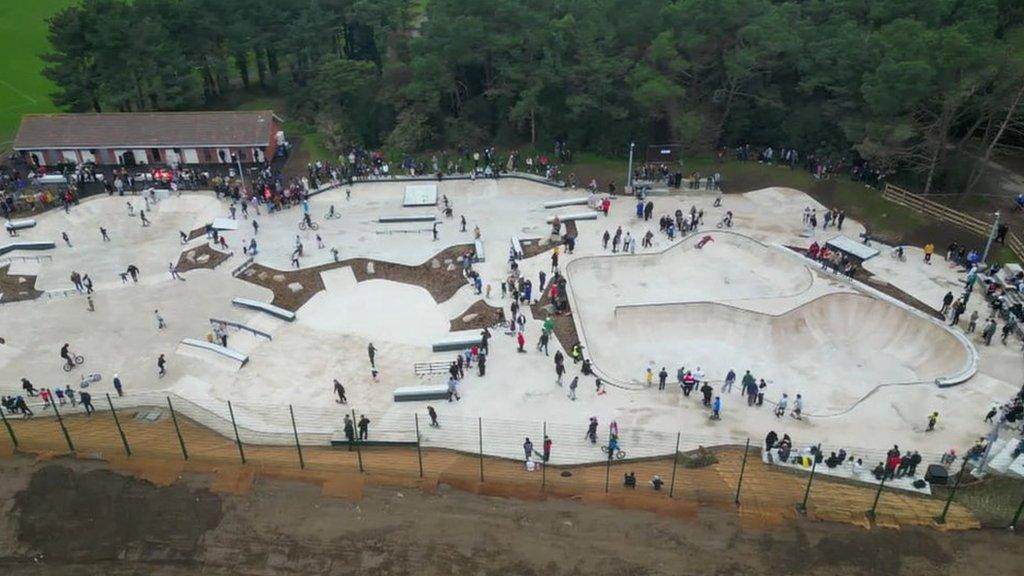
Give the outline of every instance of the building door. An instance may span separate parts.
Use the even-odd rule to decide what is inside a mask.
[[[125,166],[129,167],[133,167],[137,164],[135,155],[132,150],[127,150],[118,152],[119,163]]]

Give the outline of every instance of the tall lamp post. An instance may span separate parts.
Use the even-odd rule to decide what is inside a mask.
[[[246,188],[244,173],[242,167],[241,158],[239,154],[232,154],[232,158],[236,163],[237,167],[239,171],[239,177],[241,181],[241,186],[243,194]]]
[[[981,260],[981,263],[987,263],[987,259],[992,245],[997,235],[1000,221],[1000,212],[996,211],[994,214],[995,218],[989,235],[986,244]]]
[[[627,179],[627,183],[626,188],[632,192],[632,170],[634,150],[635,146],[635,142],[631,142],[630,147],[628,168]]]

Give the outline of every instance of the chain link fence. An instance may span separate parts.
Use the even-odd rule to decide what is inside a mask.
[[[365,475],[397,484],[428,481],[495,495],[532,495],[540,491],[551,495],[612,498],[662,512],[684,514],[693,505],[736,505],[755,517],[768,510],[810,514],[823,519],[923,524],[955,522],[959,525],[975,524],[971,492],[959,463],[951,471],[950,485],[927,494],[909,489],[907,478],[874,479],[869,470],[886,458],[887,449],[845,448],[847,458],[861,459],[864,469],[859,475],[849,472],[852,462],[830,467],[806,452],[812,444],[794,443],[794,454],[805,456],[799,464],[779,464],[773,451],[770,465],[762,439],[626,428],[618,430],[618,451],[608,457],[609,426],[603,422],[594,441],[587,435],[587,421],[578,424],[448,416],[434,423],[425,413],[373,413],[342,405],[323,407],[224,402],[204,406],[173,394],[143,393],[126,396],[95,395],[88,410],[79,400],[44,404],[35,397],[29,407],[32,417],[4,411],[4,433],[16,450],[29,453],[69,452],[102,458],[153,459],[168,463],[194,462],[229,463],[342,475]],[[985,514],[985,525],[1017,526],[1024,506],[1024,482],[1001,486],[1000,505]],[[922,453],[918,476],[942,455]],[[823,457],[841,449],[837,446],[817,445]],[[969,505],[957,503],[958,488]],[[347,435],[345,418],[352,423]]]

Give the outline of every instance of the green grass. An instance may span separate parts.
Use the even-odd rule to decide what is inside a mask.
[[[74,4],[78,0],[13,0],[4,3],[3,14],[0,18],[0,149],[4,149],[7,142],[11,140],[16,132],[23,114],[52,112],[56,110],[50,98],[54,85],[42,76],[43,62],[39,56],[49,50],[47,38],[47,19],[64,7]]]

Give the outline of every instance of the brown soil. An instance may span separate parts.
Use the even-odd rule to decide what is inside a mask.
[[[233,255],[213,249],[208,243],[184,251],[180,256],[177,267],[179,273],[183,273],[191,270],[204,268],[207,269],[213,269],[217,267]],[[204,262],[200,261],[204,255],[208,259]]]
[[[501,308],[490,305],[483,300],[477,300],[458,317],[450,321],[450,330],[454,331],[489,328],[498,322],[503,311]]]
[[[348,259],[309,268],[285,271],[255,264],[238,277],[243,280],[270,289],[274,294],[273,305],[295,312],[324,287],[320,274],[325,271],[351,266],[357,281],[381,279],[419,286],[427,290],[437,303],[449,300],[466,282],[457,259],[465,252],[473,249],[473,245],[457,245],[442,250],[422,264],[414,266],[363,258]],[[375,274],[368,274],[366,269],[369,262],[373,262]],[[294,291],[288,286],[294,283],[301,284],[301,289]],[[452,270],[447,269],[449,259],[453,266]],[[431,266],[435,260],[439,265],[438,269]]]
[[[205,225],[192,230],[188,234],[187,238],[189,242],[190,241],[195,239],[206,235],[206,227]]]
[[[571,307],[568,307],[566,312],[553,315],[554,323],[554,334],[564,350],[568,351],[572,346],[580,341],[575,325],[572,313]],[[531,305],[531,312],[534,319],[544,320],[550,313],[544,308],[550,304],[550,297],[549,292],[545,290],[542,298]]]
[[[44,293],[36,289],[35,286],[36,276],[22,275],[13,275],[9,274],[10,263],[0,267],[0,298],[0,302],[11,302],[36,299]]]
[[[544,253],[550,250],[554,247],[554,244],[538,239],[532,240],[521,240],[521,244],[523,251],[523,259],[527,259]]]
[[[1011,574],[1019,570],[1020,537],[1006,531],[938,532],[921,528],[874,529],[801,519],[794,513],[780,524],[757,525],[758,509],[737,513],[731,502],[720,507],[694,507],[684,498],[657,497],[658,505],[633,509],[626,502],[649,498],[653,491],[641,485],[635,492],[574,500],[543,496],[526,499],[493,496],[484,484],[465,483],[473,492],[453,490],[444,482],[420,489],[400,482],[374,488],[365,474],[269,471],[259,466],[179,467],[167,483],[124,476],[104,463],[74,460],[36,461],[28,457],[0,458],[0,496],[11,503],[0,517],[0,545],[4,573],[13,576],[83,574],[159,574],[164,576],[248,574],[279,575],[337,574],[420,575],[505,574],[519,576],[673,576],[693,574],[755,576],[782,574],[821,576]],[[680,473],[713,484],[715,479],[693,470]]]

